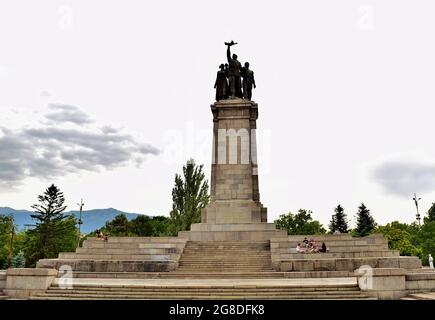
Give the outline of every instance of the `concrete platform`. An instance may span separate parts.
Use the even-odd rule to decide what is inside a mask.
[[[194,299],[223,300],[232,299],[353,299],[373,299],[370,296],[360,291],[357,282],[356,278],[331,278],[326,279],[74,279],[68,288],[63,287],[65,283],[60,279],[56,279],[45,293],[37,293],[30,299],[43,300],[76,299],[82,300],[94,299],[183,299],[187,300]]]

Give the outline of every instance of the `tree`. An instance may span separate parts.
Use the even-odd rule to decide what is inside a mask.
[[[166,236],[170,235],[172,225],[172,221],[170,218],[162,216],[156,216],[150,217],[145,215],[141,215],[130,221],[129,228],[130,233],[136,236],[151,236],[155,237],[160,236]]]
[[[14,220],[12,215],[0,215],[0,268],[4,267],[5,268],[11,266],[12,262],[14,246],[15,234],[15,229]]]
[[[432,203],[432,205],[430,209],[428,210],[427,217],[424,217],[424,223],[428,223],[432,221],[435,221],[435,203]]]
[[[369,209],[363,204],[365,203],[360,203],[362,204],[358,207],[357,220],[356,234],[361,237],[368,235],[376,226],[374,219],[371,214]]]
[[[375,229],[374,232],[383,234],[388,241],[389,248],[393,250],[398,250],[400,253],[400,255],[407,256],[417,256],[422,257],[423,252],[421,248],[417,247],[413,242],[413,236],[411,233],[415,229],[411,226],[395,221],[384,226],[380,226]]]
[[[130,227],[131,233],[132,233],[137,236],[154,236],[154,232],[153,219],[148,216],[144,215],[139,215],[141,216],[138,216],[130,222]]]
[[[28,236],[26,240],[25,247],[26,264],[33,267],[39,259],[48,258],[53,258],[57,257],[58,253],[64,251],[73,251],[76,247],[77,236],[76,219],[72,216],[65,216],[64,212],[66,208],[64,204],[65,200],[63,193],[53,184],[45,190],[44,194],[38,196],[39,203],[32,206],[36,213],[30,216],[36,221],[36,227],[27,232]]]
[[[24,268],[25,266],[25,257],[23,251],[19,251],[17,255],[13,258],[12,265],[13,268]]]
[[[279,219],[275,221],[277,228],[284,230],[286,230],[289,235],[303,235],[324,234],[326,231],[320,223],[320,222],[313,220],[311,214],[313,213],[304,209],[300,209],[296,215],[291,213],[280,215]]]
[[[203,165],[197,166],[194,160],[190,159],[183,167],[183,177],[177,174],[175,177],[175,185],[172,191],[172,197],[173,201],[172,210],[170,213],[174,228],[173,232],[175,235],[178,231],[190,229],[190,224],[200,222],[201,209],[205,207],[209,202],[208,187],[208,183],[203,172]]]
[[[130,223],[128,220],[127,216],[124,214],[119,214],[112,220],[108,222],[106,222],[105,229],[105,233],[107,233],[112,236],[130,236],[131,234],[130,227]]]
[[[152,218],[152,222],[154,231],[154,236],[168,236],[172,235],[173,225],[172,219],[164,216],[155,216]]]
[[[423,251],[422,262],[427,265],[428,263],[428,253],[435,257],[435,221],[431,221],[423,224],[418,234],[418,241]]]
[[[331,221],[329,225],[329,229],[332,233],[337,230],[339,230],[341,234],[342,233],[347,233],[348,231],[348,225],[346,215],[344,212],[344,208],[340,205],[338,205],[334,210],[335,214],[332,217]]]

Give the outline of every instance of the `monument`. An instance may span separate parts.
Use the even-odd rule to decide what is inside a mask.
[[[435,286],[435,273],[424,272],[419,257],[401,256],[398,251],[389,249],[387,240],[380,234],[357,238],[348,234],[334,235],[287,235],[286,231],[276,229],[275,224],[267,222],[267,210],[260,201],[256,132],[259,106],[252,99],[252,89],[256,87],[254,75],[248,63],[241,64],[235,54],[231,54],[230,48],[236,44],[232,41],[226,43],[228,64],[220,64],[215,84],[216,100],[211,106],[213,126],[211,177],[211,202],[201,211],[201,223],[192,224],[190,230],[181,232],[175,237],[111,237],[106,241],[90,237],[74,252],[60,253],[58,259],[43,259],[38,262],[36,269],[11,269],[0,275],[0,291],[4,287],[7,295],[16,298],[47,299],[171,299],[175,298],[184,299],[358,299],[376,298],[381,299],[398,299],[410,293],[432,290]],[[317,241],[326,243],[328,250],[323,253],[299,253],[294,249],[304,237],[312,237]],[[64,278],[69,273],[74,278],[71,287],[64,287]],[[134,279],[135,284],[121,279]],[[243,279],[249,279],[249,289]],[[310,278],[310,284],[305,282],[306,278]]]
[[[253,71],[249,69],[248,61],[242,66],[236,54],[231,54],[230,47],[236,45],[235,41],[225,43],[227,50],[228,69],[226,71],[224,64],[220,65],[215,84],[216,94],[216,102],[211,105],[213,120],[212,162],[211,173],[211,200],[209,205],[201,211],[201,224],[192,224],[190,233],[181,233],[190,239],[213,240],[267,240],[274,236],[286,236],[286,232],[276,230],[275,225],[267,223],[267,210],[260,201],[257,155],[256,134],[258,114],[258,104],[251,100],[252,88],[256,88]]]

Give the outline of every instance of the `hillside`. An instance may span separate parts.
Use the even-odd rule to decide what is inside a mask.
[[[82,215],[83,224],[81,227],[81,232],[88,233],[94,231],[99,228],[105,225],[106,221],[112,220],[116,215],[124,213],[130,221],[135,218],[140,214],[134,213],[128,213],[112,208],[104,209],[83,210]],[[14,218],[18,229],[21,230],[25,228],[25,225],[31,225],[36,223],[30,216],[34,212],[26,210],[18,210],[8,207],[0,207],[0,214],[11,214]],[[79,218],[79,211],[72,210],[65,213],[68,215],[74,215]]]

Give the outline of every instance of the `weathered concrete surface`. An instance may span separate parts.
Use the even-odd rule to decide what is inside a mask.
[[[6,272],[6,287],[5,292],[10,298],[27,299],[31,295],[44,292],[51,284],[56,278],[58,273],[57,270],[50,269],[32,268],[27,269],[25,268],[17,268],[15,269],[8,269]]]

